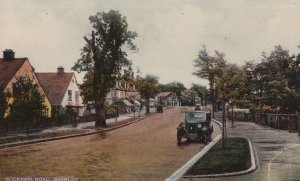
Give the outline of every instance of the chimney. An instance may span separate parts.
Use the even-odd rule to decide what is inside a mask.
[[[131,75],[131,80],[134,80],[134,72],[132,72]]]
[[[63,66],[59,66],[57,69],[57,73],[64,73],[64,67]]]
[[[3,60],[6,61],[10,61],[14,60],[15,56],[14,58],[15,52],[12,51],[14,50],[9,49],[5,49],[5,51],[3,51]]]

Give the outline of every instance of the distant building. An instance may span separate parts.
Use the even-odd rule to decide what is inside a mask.
[[[123,103],[122,109],[121,112],[131,112],[134,107],[137,107],[134,109],[138,110],[136,109],[140,106],[140,102],[137,101],[141,98],[140,94],[135,87],[135,85],[134,83],[130,81],[126,81],[125,79],[121,79],[121,80],[116,81],[116,84],[111,90],[108,94],[106,98],[106,102],[111,105],[114,101],[118,101]]]
[[[62,67],[58,67],[57,72],[51,73],[53,72],[43,73],[36,73],[37,76],[51,104],[52,108],[58,108],[63,112],[70,110],[74,111],[77,115],[78,116],[83,116],[84,111],[84,107],[82,97],[81,97],[79,89],[75,75],[73,72],[64,72],[64,68]]]
[[[155,96],[155,98],[156,102],[163,105],[164,106],[178,106],[179,104],[179,100],[176,94],[172,92],[161,92]]]
[[[140,95],[138,91],[136,89],[134,83],[133,83],[130,81],[126,81],[123,79],[116,81],[116,84],[111,90],[108,94],[106,100],[109,103],[111,103],[113,99],[127,99],[129,98],[140,99]]]
[[[9,49],[4,51],[3,52],[3,58],[0,58],[0,91],[4,91],[8,92],[13,93],[12,86],[15,81],[16,83],[16,78],[24,76],[27,76],[33,80],[33,82],[39,85],[39,89],[40,93],[44,96],[44,104],[46,107],[44,111],[44,116],[49,117],[51,116],[51,107],[50,103],[48,99],[35,74],[34,69],[31,65],[28,59],[29,58],[15,58],[15,52],[12,52],[14,51]],[[12,103],[14,98],[12,98],[14,97],[10,98],[9,103]],[[5,114],[5,117],[7,117],[9,113],[8,109]]]

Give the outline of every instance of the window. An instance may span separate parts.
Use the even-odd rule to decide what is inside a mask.
[[[72,90],[68,90],[68,101],[72,101]]]
[[[75,94],[75,101],[78,102],[79,102],[79,96],[80,96],[78,91],[76,91]]]
[[[47,108],[45,108],[43,114],[44,117],[48,117],[49,111],[49,109]]]

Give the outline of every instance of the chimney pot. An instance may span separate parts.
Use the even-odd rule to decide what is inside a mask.
[[[64,67],[63,66],[59,66],[57,69],[57,73],[64,73]]]

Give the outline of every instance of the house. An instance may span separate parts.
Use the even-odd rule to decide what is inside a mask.
[[[139,100],[141,98],[139,93],[136,89],[134,83],[128,80],[123,79],[119,79],[121,80],[116,81],[116,84],[111,90],[108,94],[106,98],[106,102],[108,102],[108,104],[112,104],[115,101],[119,101],[123,103],[123,110],[125,110],[120,112],[132,112],[130,111],[134,108],[132,107],[136,107],[136,109],[140,106],[140,102],[136,101]]]
[[[71,111],[75,112],[77,116],[83,116],[84,108],[84,106],[75,75],[73,72],[64,72],[64,68],[62,67],[58,67],[57,72],[37,73],[36,74],[36,75],[48,98],[50,102],[53,109],[57,110],[61,113],[65,113],[67,111]]]
[[[179,100],[176,94],[172,92],[161,92],[155,96],[156,103],[157,102],[165,106],[178,106],[179,104]]]
[[[35,83],[39,86],[39,90],[42,96],[43,94],[44,98],[44,104],[46,107],[44,111],[44,116],[49,117],[51,116],[51,107],[50,103],[48,99],[35,74],[34,69],[31,65],[28,59],[29,58],[15,58],[15,52],[13,52],[13,50],[8,49],[4,51],[3,52],[3,58],[0,58],[0,86],[1,90],[0,91],[4,91],[8,92],[13,93],[12,87],[13,83],[17,80],[15,79],[22,76],[27,76],[32,79],[34,83]],[[8,101],[10,105],[13,101],[13,97],[11,97]],[[9,111],[7,110],[4,116],[5,117],[9,116]]]

